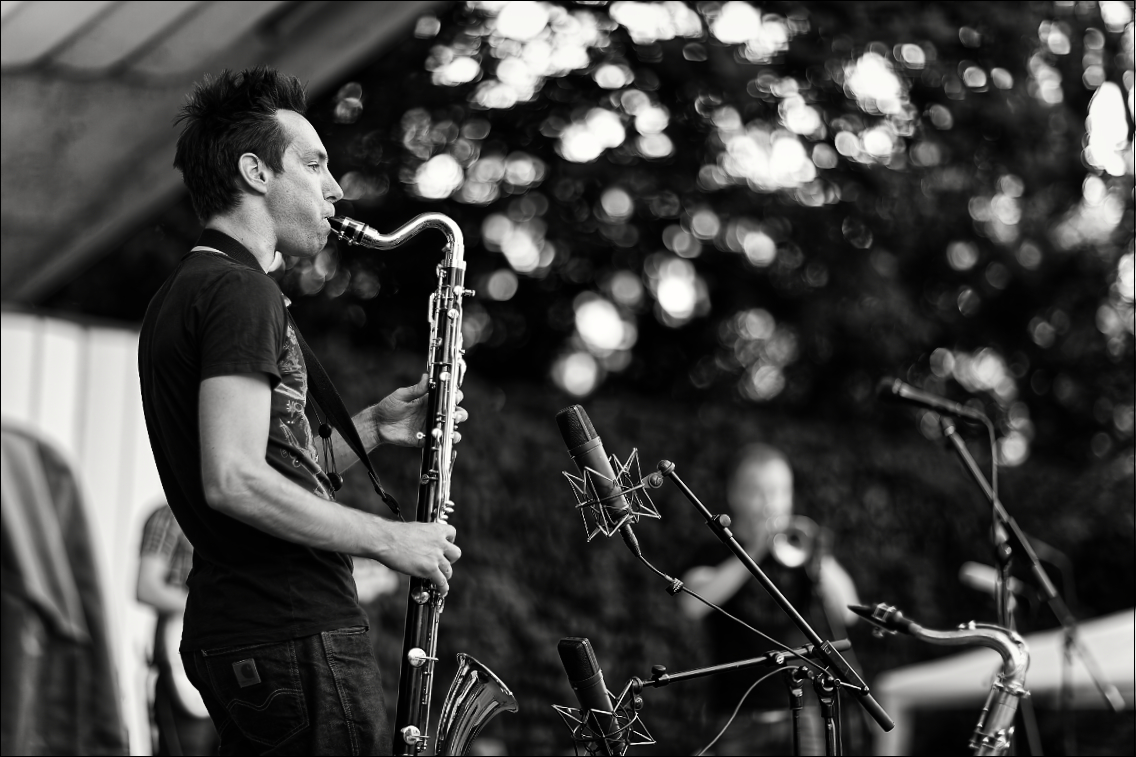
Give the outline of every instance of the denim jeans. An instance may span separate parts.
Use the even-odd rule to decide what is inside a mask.
[[[310,755],[335,754],[355,755],[391,753],[391,730],[387,719],[380,674],[365,626],[340,629],[286,641],[202,650],[182,655],[189,681],[200,691],[220,738],[219,754]]]

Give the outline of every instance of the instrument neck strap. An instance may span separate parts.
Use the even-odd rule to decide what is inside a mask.
[[[306,365],[308,376],[308,395],[324,413],[329,424],[337,430],[368,471],[368,475],[377,494],[398,518],[402,518],[398,502],[384,488],[368,456],[357,429],[340,396],[319,360],[306,342],[296,324],[287,306],[285,312],[295,334]],[[256,258],[238,242],[222,232],[212,229],[204,229],[194,249],[206,248],[222,253],[248,268],[264,273]]]

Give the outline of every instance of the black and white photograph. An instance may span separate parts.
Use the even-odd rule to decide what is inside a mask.
[[[4,755],[708,755],[1129,755],[1136,740],[1136,26],[1132,0],[576,0],[2,0],[0,11],[0,406],[2,421],[0,751]]]

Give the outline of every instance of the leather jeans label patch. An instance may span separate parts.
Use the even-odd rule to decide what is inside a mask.
[[[232,666],[238,683],[241,688],[259,684],[261,680],[254,660],[250,658],[233,663]]]

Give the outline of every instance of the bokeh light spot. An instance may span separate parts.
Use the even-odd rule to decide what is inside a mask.
[[[570,394],[581,397],[590,393],[597,387],[600,377],[600,368],[595,358],[587,352],[581,351],[576,351],[565,356],[556,361],[552,368],[552,378],[559,387]]]
[[[514,40],[523,41],[531,39],[544,31],[549,21],[549,11],[544,3],[533,2],[529,0],[515,0],[504,4],[496,20],[496,31],[503,36]]]
[[[503,269],[495,272],[491,275],[486,283],[485,287],[487,294],[491,299],[499,301],[506,301],[512,298],[516,294],[518,287],[518,280],[515,274],[511,270]]]
[[[441,154],[432,158],[420,166],[416,172],[414,179],[414,186],[422,197],[430,199],[441,199],[449,196],[460,187],[464,179],[464,173],[460,164],[451,156],[447,154]]]
[[[629,194],[622,188],[614,187],[605,191],[601,197],[600,203],[603,210],[611,220],[621,222],[629,219],[634,210],[634,204]]]

